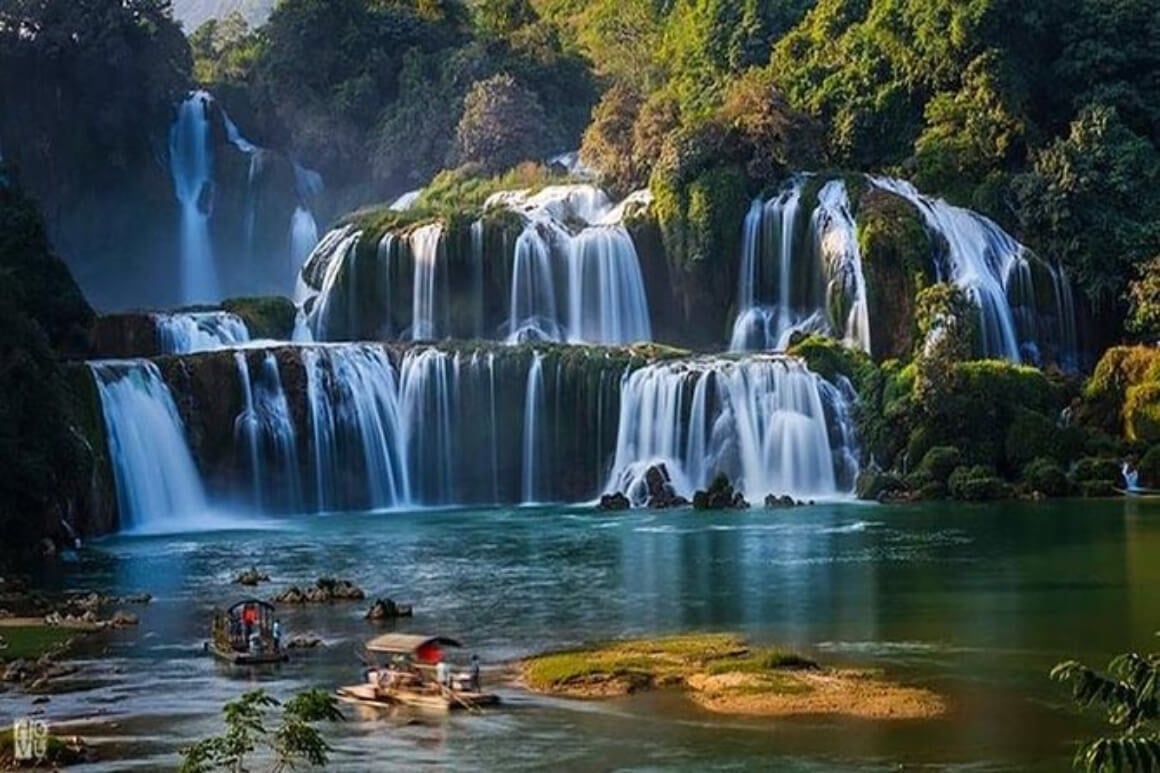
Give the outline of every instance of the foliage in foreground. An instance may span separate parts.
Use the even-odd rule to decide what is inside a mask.
[[[273,755],[273,763],[268,769],[276,773],[293,769],[302,764],[318,767],[326,766],[331,749],[314,723],[341,721],[343,717],[333,696],[322,690],[311,690],[299,694],[283,704],[262,689],[247,692],[222,708],[226,729],[222,735],[203,739],[182,750],[181,773],[198,773],[219,770],[240,772],[251,770],[247,760],[256,750],[265,749]],[[267,727],[270,712],[282,706],[282,716],[279,725],[272,730]]]
[[[1160,683],[1160,654],[1125,653],[1111,660],[1106,673],[1100,673],[1074,660],[1063,662],[1055,666],[1051,673],[1052,679],[1072,684],[1072,698],[1081,708],[1102,711],[1115,734],[1085,742],[1079,748],[1074,759],[1074,767],[1087,773],[1121,773],[1127,771],[1151,771],[1160,768],[1160,735],[1158,703],[1158,687]]]

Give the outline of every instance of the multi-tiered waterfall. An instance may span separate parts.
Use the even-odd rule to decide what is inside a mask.
[[[785,349],[796,332],[822,333],[841,339],[848,345],[871,353],[871,312],[859,245],[857,220],[844,179],[822,180],[805,174],[794,179],[768,201],[755,200],[743,222],[738,305],[730,346],[733,351],[780,351]],[[864,182],[908,202],[917,210],[931,235],[929,266],[934,280],[952,282],[966,291],[979,308],[980,355],[1040,363],[1044,344],[1050,344],[1056,360],[1068,368],[1077,365],[1076,317],[1070,281],[1058,266],[1037,258],[985,216],[919,194],[908,182],[874,177]]]

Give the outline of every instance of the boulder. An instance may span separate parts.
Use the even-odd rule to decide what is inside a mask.
[[[322,646],[322,639],[312,634],[300,635],[302,634],[293,637],[288,640],[285,645],[286,649],[314,649]]]
[[[306,603],[307,599],[305,594],[296,586],[291,586],[278,594],[273,599],[274,603],[281,604],[298,605]]]
[[[117,628],[135,626],[139,625],[139,619],[137,615],[128,612],[120,611],[115,612],[111,619],[107,622],[110,627]]]
[[[651,509],[667,509],[677,507],[683,507],[689,504],[688,500],[678,495],[673,487],[670,473],[664,463],[650,466],[645,473],[644,479],[647,495],[647,507]]]
[[[365,616],[366,619],[375,621],[390,620],[396,619],[402,617],[411,617],[413,613],[412,606],[408,605],[396,604],[392,599],[377,599]]]
[[[241,572],[234,578],[233,583],[245,586],[252,587],[256,586],[261,583],[270,581],[269,575],[259,570],[255,566]]]
[[[765,505],[766,509],[786,509],[805,506],[805,502],[799,501],[788,495],[778,496],[770,492],[765,499]]]
[[[718,474],[707,490],[695,492],[693,500],[693,509],[700,510],[748,509],[749,505],[741,493],[735,490],[726,475]]]
[[[10,683],[17,683],[22,682],[33,672],[35,665],[33,662],[26,659],[18,659],[7,664],[0,678],[3,682]]]
[[[597,509],[601,511],[621,511],[631,509],[631,503],[623,493],[618,491],[609,494],[605,494],[601,496]]]
[[[295,585],[274,596],[274,603],[297,605],[311,603],[326,603],[337,601],[361,600],[365,598],[365,592],[353,583],[347,580],[339,580],[332,578],[324,577],[317,580],[315,586],[304,591]]]

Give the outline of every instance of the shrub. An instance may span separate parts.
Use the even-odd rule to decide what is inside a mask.
[[[918,469],[928,475],[932,481],[945,484],[954,470],[962,465],[962,455],[958,448],[951,446],[937,446],[929,450],[923,457]]]
[[[1119,481],[1122,477],[1120,464],[1111,459],[1088,457],[1076,462],[1071,472],[1071,477],[1075,482],[1080,483],[1095,481]]]
[[[971,467],[961,466],[950,475],[949,482],[949,489],[952,497],[959,500],[976,502],[997,500],[1011,497],[1011,488],[989,468],[981,465]]]
[[[522,86],[511,75],[502,74],[474,83],[464,102],[464,112],[456,131],[456,157],[458,163],[478,163],[489,173],[497,173],[514,166],[521,161],[538,158],[545,152],[544,140],[547,133],[547,123],[543,107],[535,94]]]
[[[906,486],[899,477],[890,473],[874,470],[863,470],[858,476],[856,483],[856,494],[859,499],[867,501],[876,501],[885,494],[906,490]]]
[[[1128,440],[1149,443],[1160,443],[1160,380],[1133,386],[1127,390],[1123,411],[1125,433]]]
[[[1054,421],[1043,414],[1028,410],[1017,410],[1016,415],[1007,432],[1005,447],[1005,459],[1011,470],[1021,469],[1037,458],[1045,457],[1061,461],[1066,460],[1069,455],[1059,428]]]
[[[1023,472],[1023,479],[1030,490],[1035,491],[1050,497],[1064,497],[1070,492],[1070,484],[1064,471],[1054,459],[1040,457],[1034,460],[1026,466]]]
[[[1140,474],[1140,485],[1151,488],[1160,488],[1160,445],[1156,445],[1146,452],[1140,461],[1137,467]]]

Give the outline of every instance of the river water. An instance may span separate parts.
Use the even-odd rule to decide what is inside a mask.
[[[267,673],[231,671],[201,653],[212,608],[243,596],[231,576],[254,563],[272,575],[261,595],[326,574],[352,579],[373,595],[415,604],[416,616],[397,629],[459,636],[480,656],[494,684],[500,664],[532,652],[610,637],[694,631],[737,631],[757,642],[788,644],[812,652],[827,663],[879,667],[900,681],[926,686],[948,697],[950,714],[936,720],[884,722],[815,718],[768,720],[717,716],[664,692],[598,703],[551,700],[503,686],[506,707],[478,716],[385,715],[347,710],[350,721],[329,729],[335,769],[563,770],[1060,770],[1068,767],[1075,739],[1100,727],[1070,709],[1065,689],[1046,678],[1053,663],[1074,656],[1100,666],[1117,651],[1152,647],[1160,613],[1160,503],[1129,501],[889,507],[834,503],[791,512],[608,514],[570,508],[347,514],[265,522],[237,531],[107,539],[41,580],[52,587],[122,593],[149,591],[157,598],[141,612],[141,626],[108,635],[81,663],[94,688],[56,696],[40,707],[25,696],[0,693],[0,718],[37,711],[56,724],[96,717],[76,730],[97,747],[107,770],[173,768],[181,745],[215,730],[221,703],[259,685],[282,697],[309,686],[331,688],[360,679],[355,644],[385,629],[362,620],[367,603],[278,611],[289,634],[316,632],[328,645]]]

